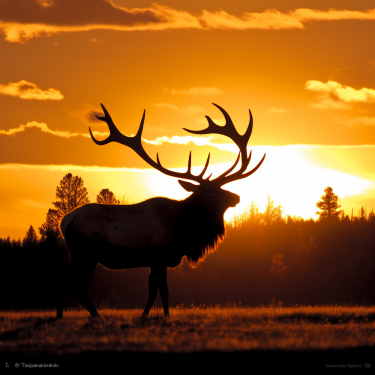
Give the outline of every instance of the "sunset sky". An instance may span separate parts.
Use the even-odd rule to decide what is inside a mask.
[[[223,187],[241,196],[241,204],[227,212],[226,219],[241,211],[254,200],[263,212],[268,194],[288,214],[317,219],[316,204],[327,186],[332,186],[347,214],[357,214],[362,205],[370,212],[375,203],[375,7],[373,0],[305,0],[266,0],[258,2],[239,0],[165,0],[159,3],[142,0],[0,0],[0,104],[2,120],[0,126],[0,237],[23,238],[29,226],[40,227],[55,198],[56,187],[65,174],[70,172],[83,178],[92,203],[102,188],[110,188],[120,200],[125,193],[132,204],[157,195],[182,200],[189,194],[174,179],[152,169],[133,150],[119,144],[97,145],[91,140],[88,128],[100,139],[106,138],[107,125],[94,117],[102,114],[100,103],[104,104],[120,131],[129,137],[137,132],[145,108],[146,114],[142,145],[155,161],[157,152],[164,167],[186,170],[189,151],[192,151],[193,172],[200,172],[209,152],[212,156],[207,174],[219,175],[235,161],[239,149],[229,139],[216,135],[195,137],[182,128],[197,130],[207,127],[206,114],[220,125],[224,125],[222,113],[211,103],[217,103],[228,112],[239,133],[243,134],[249,122],[249,108],[254,116],[254,129],[248,145],[253,153],[250,169],[267,153],[264,163],[252,176]]]

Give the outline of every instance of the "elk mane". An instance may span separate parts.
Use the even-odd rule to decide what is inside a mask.
[[[193,207],[186,207],[182,220],[183,222],[182,228],[183,228],[182,238],[184,242],[184,250],[190,265],[193,269],[200,263],[204,261],[207,256],[215,251],[220,243],[224,240],[225,234],[225,229],[223,216],[217,213],[213,215],[213,214],[202,207],[197,206]]]

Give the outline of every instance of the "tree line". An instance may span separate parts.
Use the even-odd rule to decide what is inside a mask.
[[[240,215],[236,216],[226,224],[226,238],[216,251],[193,270],[185,260],[178,268],[168,270],[171,305],[193,302],[207,304],[240,303],[254,305],[280,301],[286,304],[360,303],[375,303],[373,288],[375,277],[375,216],[373,210],[368,214],[362,206],[358,215],[347,215],[341,208],[331,186],[327,187],[317,204],[319,220],[305,220],[300,217],[283,216],[283,208],[269,197],[264,212],[254,202]],[[70,255],[60,234],[58,226],[61,217],[78,206],[90,202],[82,178],[67,173],[56,188],[56,199],[47,213],[46,220],[39,229],[39,239],[34,228],[30,226],[23,240],[0,239],[1,274],[2,285],[7,285],[0,301],[0,308],[45,307],[54,307],[54,287],[57,279],[70,260]],[[148,269],[137,269],[111,272],[99,264],[89,291],[93,300],[108,303],[112,306],[133,307],[144,304],[147,294],[147,279]],[[109,189],[102,189],[97,196],[96,203],[128,204],[125,194],[121,203]]]

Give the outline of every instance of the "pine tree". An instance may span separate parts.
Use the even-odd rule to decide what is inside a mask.
[[[62,179],[56,189],[56,195],[57,201],[52,202],[54,209],[49,209],[47,213],[46,222],[39,227],[39,231],[43,241],[50,235],[57,237],[60,236],[59,225],[60,220],[63,216],[79,206],[90,202],[88,196],[87,190],[83,185],[83,179],[77,176],[73,176],[71,173],[67,173]]]
[[[317,208],[322,211],[317,211],[316,214],[319,214],[319,219],[322,220],[326,219],[330,220],[333,219],[338,218],[341,212],[341,210],[337,210],[342,206],[338,204],[338,196],[333,193],[333,189],[329,186],[324,190],[325,194],[321,196],[321,200],[316,203]]]
[[[375,214],[373,209],[372,207],[372,211],[369,213],[368,217],[368,221],[371,222],[375,222]]]
[[[288,266],[283,264],[284,255],[279,252],[273,256],[271,260],[272,264],[270,270],[269,268],[268,275],[271,276],[284,276],[288,267]]]
[[[49,209],[47,213],[47,215],[45,223],[44,222],[40,228],[39,226],[39,232],[41,236],[41,241],[45,241],[49,236],[60,237],[59,224],[59,220],[60,218],[56,209]]]
[[[108,189],[102,189],[98,195],[97,196],[96,201],[97,203],[114,204],[120,204],[120,201],[116,199],[116,198],[113,192]]]
[[[24,247],[33,247],[37,246],[38,242],[38,238],[36,233],[35,230],[31,224],[30,227],[27,232],[26,235],[23,240],[22,245]]]
[[[282,217],[283,209],[281,205],[279,205],[276,207],[274,206],[274,202],[270,197],[268,194],[268,200],[266,206],[265,212],[263,214],[263,219],[265,224],[269,225],[273,223],[283,221]]]
[[[366,209],[362,206],[359,212],[359,220],[362,222],[366,222],[367,220],[367,214]]]
[[[83,185],[83,181],[81,177],[73,176],[70,172],[64,176],[59,185],[56,189],[56,195],[57,201],[52,203],[57,211],[57,214],[60,218],[64,215],[68,213],[77,207],[90,202],[88,196],[87,189]]]

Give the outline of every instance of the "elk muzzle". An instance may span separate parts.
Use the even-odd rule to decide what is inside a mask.
[[[240,197],[237,195],[232,193],[232,195],[230,201],[230,207],[234,207],[238,204],[240,203]]]

